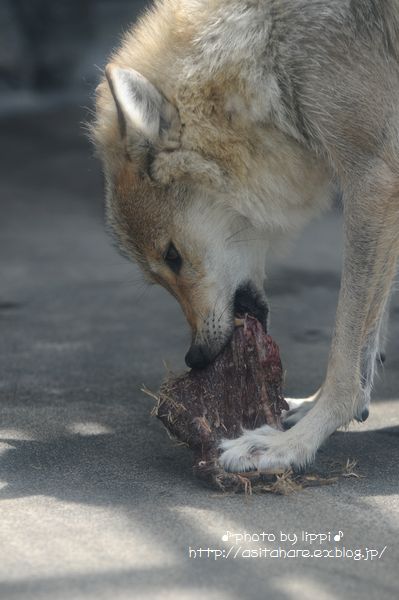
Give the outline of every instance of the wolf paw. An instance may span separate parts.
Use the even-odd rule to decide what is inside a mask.
[[[269,471],[284,471],[292,467],[302,467],[313,460],[315,451],[296,440],[294,436],[290,436],[290,432],[280,432],[266,425],[253,431],[246,430],[239,438],[232,440],[223,440],[220,447],[222,451],[219,460],[224,469],[228,471],[241,472],[254,470]]]

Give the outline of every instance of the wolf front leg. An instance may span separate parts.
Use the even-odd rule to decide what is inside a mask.
[[[286,432],[278,432],[266,426],[253,431],[245,431],[239,439],[222,441],[220,462],[228,470],[272,469],[304,466],[312,461],[320,445],[340,426],[345,426],[354,418],[364,417],[368,408],[377,354],[380,325],[396,268],[399,251],[399,177],[383,162],[370,174],[347,186],[345,197],[345,237],[344,262],[335,329],[325,381],[319,393],[317,401],[301,420]]]

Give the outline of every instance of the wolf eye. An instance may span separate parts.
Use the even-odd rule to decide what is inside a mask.
[[[165,262],[172,271],[178,274],[181,268],[182,264],[182,258],[173,243],[170,243],[168,247],[166,252],[163,257]]]

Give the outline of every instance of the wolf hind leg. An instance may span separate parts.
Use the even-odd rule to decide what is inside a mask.
[[[361,364],[361,386],[363,393],[360,397],[361,401],[358,406],[354,418],[359,422],[363,422],[368,419],[369,413],[370,401],[374,378],[377,369],[385,360],[385,351],[388,327],[389,323],[389,308],[391,292],[389,292],[381,309],[380,316],[375,328],[368,335],[362,351]]]
[[[282,420],[284,428],[288,429],[292,427],[310,411],[315,405],[318,399],[321,389],[321,387],[317,392],[310,396],[306,398],[299,399],[289,398],[285,398],[289,406],[289,410],[285,411],[282,416]]]

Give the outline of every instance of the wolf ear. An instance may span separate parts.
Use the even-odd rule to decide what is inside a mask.
[[[116,105],[121,136],[126,142],[128,154],[136,158],[141,158],[150,151],[153,145],[160,150],[172,150],[180,147],[180,120],[177,110],[155,87],[152,83],[135,70],[128,68],[122,68],[109,63],[105,70],[108,83]]]

